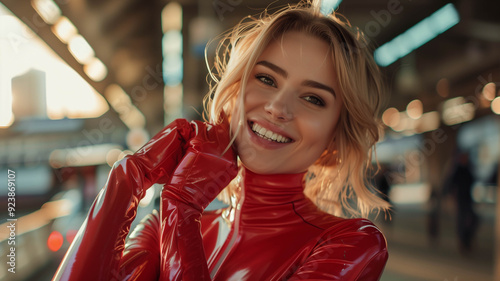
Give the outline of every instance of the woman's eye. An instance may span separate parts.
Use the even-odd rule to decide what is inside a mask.
[[[263,74],[259,74],[255,76],[259,81],[267,85],[274,87],[276,87],[276,85],[273,78],[271,76]]]
[[[326,105],[325,104],[324,101],[319,98],[315,96],[307,96],[303,98],[305,100],[315,105],[322,106]]]

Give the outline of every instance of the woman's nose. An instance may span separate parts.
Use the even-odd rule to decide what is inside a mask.
[[[293,117],[291,101],[292,99],[289,94],[283,91],[273,95],[268,101],[265,105],[265,110],[273,119],[281,121],[290,121]]]

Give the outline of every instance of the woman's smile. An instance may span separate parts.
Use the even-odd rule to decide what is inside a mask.
[[[247,123],[249,124],[249,128],[258,136],[264,139],[272,142],[281,143],[290,143],[293,141],[290,137],[285,136],[278,132],[274,132],[272,129],[263,127],[266,125],[261,125],[256,122],[249,121],[251,122]]]

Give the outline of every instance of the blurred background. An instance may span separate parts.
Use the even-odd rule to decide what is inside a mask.
[[[272,11],[294,1],[244,0],[0,0],[0,207],[0,280],[50,280],[98,192],[104,184],[112,163],[137,149],[174,118],[201,119],[202,99],[208,89],[204,49],[209,41],[248,15],[255,15],[267,8]],[[389,214],[374,215],[373,219],[386,235],[390,256],[382,280],[450,280],[500,280],[500,226],[497,188],[500,153],[500,2],[492,0],[370,0],[325,1],[323,8],[326,12],[336,9],[367,35],[388,86],[388,96],[382,116],[385,127],[376,151],[383,170],[372,178],[374,183],[395,206]],[[137,217],[141,218],[158,206],[158,187],[154,187],[141,202]],[[9,272],[9,259],[12,236],[9,219],[16,219],[15,238],[16,274]],[[15,183],[15,195],[7,193],[9,180]],[[208,59],[212,63],[214,48],[208,49]],[[7,204],[15,199],[15,208]]]

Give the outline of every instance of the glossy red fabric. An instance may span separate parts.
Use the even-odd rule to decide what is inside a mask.
[[[131,222],[134,220],[139,202],[143,197],[146,189],[154,183],[169,183],[170,177],[187,150],[188,141],[194,138],[197,132],[197,123],[190,123],[183,119],[179,119],[170,124],[155,136],[144,146],[133,155],[130,155],[114,164],[106,184],[97,197],[90,209],[87,217],[67,252],[56,273],[53,280],[106,280],[140,280],[130,276],[137,275],[138,269],[129,267],[120,267],[125,245],[125,239],[129,232]],[[151,242],[145,241],[144,246]]]
[[[234,210],[207,212],[202,219],[202,228],[207,259],[213,280],[379,280],[388,257],[385,238],[371,222],[365,219],[344,219],[333,216],[319,210],[303,193],[303,174],[283,175],[261,175],[245,170],[243,174],[242,189],[243,195]]]
[[[232,148],[227,146],[230,141],[228,123],[223,123],[217,126],[205,126],[199,123],[195,137],[189,140],[187,152],[175,170],[169,183],[164,186],[161,197],[161,260],[160,280],[173,280],[196,281],[211,280],[203,249],[203,241],[200,230],[200,219],[205,208],[230,182],[237,174],[236,156]]]
[[[195,124],[184,121],[177,121],[164,130],[137,153],[122,160],[112,170],[107,184],[94,203],[85,222],[58,270],[53,280],[266,280],[379,280],[387,259],[387,251],[384,237],[372,223],[364,219],[341,219],[320,211],[303,193],[303,174],[283,175],[259,175],[244,169],[241,183],[242,191],[240,199],[234,208],[202,213],[205,206],[215,196],[213,192],[207,192],[210,183],[212,189],[221,189],[232,176],[233,166],[230,155],[225,158],[212,158],[227,147],[227,139],[204,133],[212,128],[200,122]],[[161,215],[155,214],[146,218],[129,238],[125,247],[125,239],[137,208],[137,204],[145,190],[154,182],[165,183],[162,199]],[[213,172],[221,169],[230,169],[226,177]],[[213,143],[207,148],[198,142],[204,138]]]
[[[160,220],[158,212],[153,212],[142,220],[130,235],[126,243],[124,252],[120,262],[118,273],[112,280],[158,280],[160,271],[160,250],[158,246],[160,243]],[[98,280],[102,280],[100,276]]]

